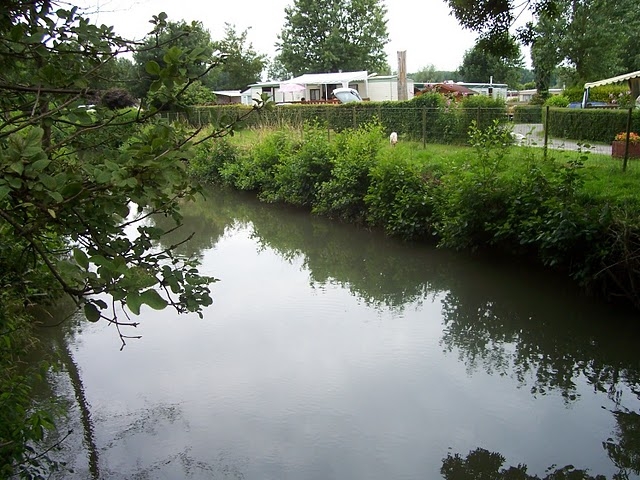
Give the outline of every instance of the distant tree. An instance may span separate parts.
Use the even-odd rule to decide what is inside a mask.
[[[457,81],[461,78],[457,71],[448,71],[436,70],[435,66],[431,64],[414,73],[407,75],[416,82],[421,83],[440,83],[448,80]]]
[[[267,63],[267,76],[268,80],[274,81],[278,81],[285,80],[290,78],[294,75],[289,71],[286,68],[283,64],[280,56],[277,55]]]
[[[267,55],[258,54],[254,49],[252,44],[247,42],[248,29],[238,34],[234,25],[226,23],[225,28],[225,35],[223,39],[213,42],[213,47],[223,55],[222,64],[211,72],[202,83],[216,90],[223,90],[240,89],[261,79],[261,75],[267,64]]]
[[[381,0],[329,0],[325,2],[317,2],[313,0],[294,0],[293,5],[285,8],[285,23],[276,45],[279,60],[286,70],[296,75],[314,72],[329,72],[361,70],[375,71],[379,72],[386,67],[386,55],[383,49],[389,39],[387,29],[386,8]]]
[[[464,82],[488,82],[492,76],[495,83],[505,83],[511,88],[517,87],[524,63],[519,46],[511,36],[511,46],[510,51],[502,55],[490,53],[482,42],[477,43],[474,47],[466,52],[463,58],[463,62],[458,71]]]
[[[204,28],[201,22],[193,22],[189,24],[183,21],[178,22],[167,22],[145,38],[143,46],[137,49],[133,56],[135,61],[136,77],[132,92],[139,98],[145,98],[156,76],[147,69],[147,64],[153,60],[161,69],[167,65],[166,54],[175,55],[182,51],[198,51],[204,58],[213,56],[214,48],[209,31]],[[196,61],[185,67],[187,70],[186,74],[192,77],[201,77],[207,72],[207,63]]]

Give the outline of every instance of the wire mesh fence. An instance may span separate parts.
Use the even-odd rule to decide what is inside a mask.
[[[482,129],[496,122],[511,130],[514,143],[551,150],[584,151],[621,158],[635,158],[640,155],[640,139],[632,130],[640,128],[640,111],[624,110],[606,111],[532,107],[514,109],[494,108],[460,108],[454,102],[443,107],[435,108],[400,105],[396,102],[370,103],[366,102],[343,105],[315,105],[283,104],[249,113],[252,108],[240,105],[194,108],[187,111],[165,113],[165,118],[187,122],[196,127],[229,125],[243,116],[242,124],[247,127],[302,129],[306,123],[311,122],[327,130],[329,135],[350,128],[357,128],[369,122],[379,122],[388,134],[395,131],[401,140],[412,140],[427,144],[456,144],[463,145],[467,143],[469,128],[473,124]]]

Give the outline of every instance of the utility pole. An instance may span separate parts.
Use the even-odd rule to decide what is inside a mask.
[[[408,100],[407,82],[406,61],[406,51],[397,51],[398,65],[398,79],[397,83],[398,93],[398,101]]]

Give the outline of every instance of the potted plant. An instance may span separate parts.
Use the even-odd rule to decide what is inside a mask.
[[[621,132],[615,136],[615,138],[612,144],[612,156],[615,158],[624,158],[626,146],[627,136],[627,132]],[[634,132],[630,132],[629,137],[629,158],[640,158],[640,135]]]

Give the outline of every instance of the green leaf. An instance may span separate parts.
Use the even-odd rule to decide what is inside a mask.
[[[168,305],[167,301],[160,296],[157,291],[151,289],[147,290],[140,295],[141,301],[156,310],[162,310]]]
[[[7,197],[11,190],[8,186],[4,185],[3,185],[1,186],[0,187],[0,200],[2,200],[6,197]]]
[[[45,188],[49,190],[53,190],[57,187],[57,183],[55,179],[49,175],[45,174],[41,174],[38,178]]]
[[[161,72],[161,68],[159,64],[155,61],[151,60],[145,64],[145,69],[149,74],[154,75],[160,75]]]
[[[46,159],[41,159],[36,161],[31,164],[31,169],[38,171],[44,170],[51,162],[51,160],[44,158]]]
[[[141,296],[136,292],[132,292],[127,295],[126,300],[126,304],[129,309],[133,314],[138,315],[140,314],[140,308],[143,302]]]
[[[23,173],[24,169],[24,164],[20,161],[19,161],[11,164],[9,168],[11,170],[19,175],[21,175]]]
[[[73,255],[75,260],[82,268],[87,269],[88,269],[89,265],[89,260],[86,254],[81,250],[77,248],[73,248]]]
[[[84,306],[84,312],[87,319],[88,320],[92,322],[97,322],[100,318],[100,313],[97,307],[91,303],[86,303]]]

